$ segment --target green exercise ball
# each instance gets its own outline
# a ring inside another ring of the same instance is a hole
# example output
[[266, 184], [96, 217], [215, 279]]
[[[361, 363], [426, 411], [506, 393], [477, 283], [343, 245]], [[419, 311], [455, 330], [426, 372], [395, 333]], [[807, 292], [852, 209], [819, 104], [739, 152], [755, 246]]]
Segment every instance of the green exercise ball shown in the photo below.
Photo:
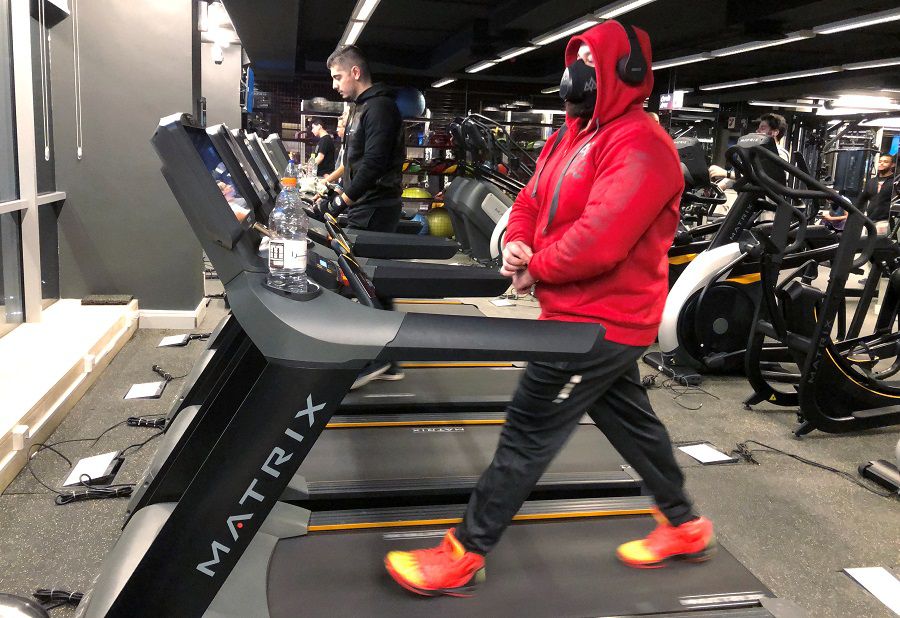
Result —
[[430, 235], [445, 238], [452, 238], [454, 234], [451, 218], [444, 208], [433, 208], [424, 215], [428, 221]]

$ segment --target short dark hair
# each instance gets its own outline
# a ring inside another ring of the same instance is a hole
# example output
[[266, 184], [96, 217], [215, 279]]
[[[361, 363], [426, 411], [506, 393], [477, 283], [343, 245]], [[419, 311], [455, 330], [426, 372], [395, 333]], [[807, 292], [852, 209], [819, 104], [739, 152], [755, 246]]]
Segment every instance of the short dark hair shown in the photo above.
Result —
[[779, 139], [785, 136], [787, 131], [787, 123], [785, 118], [779, 114], [767, 113], [760, 117], [759, 122], [766, 122], [770, 129], [777, 131]]
[[329, 69], [335, 66], [339, 66], [348, 70], [354, 66], [358, 67], [360, 71], [360, 77], [363, 79], [370, 79], [370, 73], [368, 63], [365, 57], [359, 48], [354, 45], [339, 46], [328, 58], [326, 65]]
[[887, 153], [882, 153], [879, 157], [879, 158], [883, 157], [887, 157], [891, 160], [891, 164], [895, 162], [895, 156], [891, 154]]
[[324, 123], [322, 119], [318, 117], [312, 117], [310, 121], [310, 125], [318, 125], [324, 127]]

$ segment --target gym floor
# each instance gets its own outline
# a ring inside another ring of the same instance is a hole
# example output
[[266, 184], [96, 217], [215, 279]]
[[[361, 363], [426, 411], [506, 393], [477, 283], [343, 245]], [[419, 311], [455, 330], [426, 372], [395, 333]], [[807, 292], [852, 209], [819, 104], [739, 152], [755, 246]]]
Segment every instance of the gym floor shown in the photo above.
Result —
[[[900, 531], [897, 500], [878, 496], [835, 474], [751, 444], [758, 465], [747, 463], [686, 467], [688, 488], [700, 511], [715, 522], [719, 541], [780, 597], [793, 601], [812, 617], [888, 617], [894, 614], [841, 571], [846, 567], [882, 566], [900, 577]], [[40, 587], [84, 591], [99, 571], [101, 561], [119, 535], [127, 499], [89, 501], [60, 506], [25, 469], [0, 497], [0, 591], [27, 596]], [[856, 478], [856, 465], [868, 459], [891, 458], [899, 435], [896, 427], [843, 436], [815, 432], [799, 440], [791, 435], [796, 423], [795, 410], [761, 407], [749, 412], [740, 404], [750, 389], [741, 377], [706, 377], [702, 393], [680, 395], [665, 386], [651, 389], [650, 398], [676, 444], [706, 441], [727, 452], [740, 442], [754, 440], [838, 469]], [[183, 348], [156, 348], [161, 337], [181, 331], [139, 330], [54, 433], [51, 442], [93, 437], [130, 416], [165, 414], [181, 388], [181, 379], [171, 382], [159, 400], [123, 400], [130, 384], [158, 380], [150, 368], [156, 363], [175, 377], [187, 374], [205, 345], [196, 341]], [[97, 440], [69, 443], [58, 447], [70, 459], [122, 449], [150, 438], [156, 430], [120, 425]], [[156, 449], [155, 439], [137, 451], [131, 449], [115, 482], [137, 483]], [[32, 460], [33, 471], [50, 486], [60, 483], [69, 470], [65, 462], [47, 450]], [[537, 317], [536, 303], [521, 300], [513, 307], [496, 307], [485, 299], [467, 299], [489, 315], [501, 317]], [[211, 300], [205, 321], [195, 332], [210, 332], [226, 311], [221, 300]], [[53, 616], [70, 616], [73, 610], [60, 607]], [[652, 368], [642, 365], [643, 374], [652, 375]]]

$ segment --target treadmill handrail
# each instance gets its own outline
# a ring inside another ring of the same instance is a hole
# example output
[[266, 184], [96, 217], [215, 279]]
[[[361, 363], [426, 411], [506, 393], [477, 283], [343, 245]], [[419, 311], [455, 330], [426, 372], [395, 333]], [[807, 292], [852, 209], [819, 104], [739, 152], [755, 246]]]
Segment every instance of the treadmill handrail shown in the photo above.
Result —
[[605, 334], [605, 329], [601, 324], [542, 320], [514, 319], [413, 313], [405, 315], [397, 335], [385, 348], [379, 360], [531, 360], [558, 361], [582, 359], [588, 360], [598, 355], [596, 351]]

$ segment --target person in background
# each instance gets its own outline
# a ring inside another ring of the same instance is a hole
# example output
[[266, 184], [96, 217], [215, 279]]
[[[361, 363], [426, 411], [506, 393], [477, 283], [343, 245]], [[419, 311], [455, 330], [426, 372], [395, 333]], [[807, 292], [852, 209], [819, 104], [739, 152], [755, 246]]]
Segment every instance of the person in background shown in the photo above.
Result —
[[[661, 567], [670, 559], [707, 560], [715, 546], [711, 521], [698, 515], [684, 490], [684, 478], [674, 456], [669, 433], [652, 409], [637, 363], [658, 332], [668, 287], [668, 253], [679, 221], [679, 203], [685, 182], [672, 138], [641, 109], [653, 86], [649, 37], [642, 31], [609, 20], [573, 37], [567, 45], [560, 93], [566, 105], [565, 125], [549, 139], [538, 160], [537, 171], [515, 201], [510, 214], [502, 271], [520, 294], [533, 288], [542, 308], [541, 319], [598, 323], [606, 328], [595, 359], [585, 362], [530, 362], [509, 407], [494, 458], [475, 486], [461, 523], [436, 548], [389, 552], [384, 566], [398, 584], [417, 594], [468, 596], [484, 577], [485, 560], [586, 411], [615, 447], [644, 480], [644, 486], [657, 502], [656, 527], [647, 537], [622, 544], [616, 554], [621, 561], [632, 567]], [[619, 59], [638, 55], [629, 42], [632, 37], [640, 47], [644, 70], [635, 83], [625, 82]]]
[[[783, 148], [783, 142], [787, 132], [787, 123], [785, 118], [779, 114], [769, 113], [760, 117], [756, 131], [756, 133], [770, 136], [775, 140], [779, 155], [784, 160], [790, 163], [790, 153]], [[727, 170], [717, 165], [711, 165], [709, 168], [710, 180], [717, 183], [720, 189], [725, 190], [732, 187], [736, 178], [734, 170]]]
[[335, 147], [333, 139], [323, 125], [323, 121], [319, 118], [314, 118], [311, 122], [312, 133], [319, 139], [315, 149], [315, 154], [316, 176], [326, 176], [332, 173], [335, 169]]
[[[887, 235], [890, 230], [890, 208], [894, 187], [895, 158], [889, 154], [882, 154], [878, 159], [876, 165], [876, 175], [868, 179], [865, 183], [862, 191], [858, 197], [855, 204], [857, 208], [866, 214], [875, 224], [878, 235]], [[868, 277], [869, 265], [863, 266], [867, 274], [862, 278], [858, 282], [864, 286]]]
[[[340, 46], [329, 57], [326, 64], [332, 77], [333, 87], [344, 100], [355, 103], [354, 111], [346, 126], [342, 160], [342, 182], [333, 201], [332, 211], [337, 212], [349, 207], [347, 214], [348, 228], [384, 232], [395, 232], [402, 213], [402, 165], [405, 158], [405, 150], [402, 120], [395, 98], [394, 91], [383, 84], [373, 82], [366, 59], [356, 46]], [[350, 389], [358, 389], [374, 380], [399, 380], [405, 377], [401, 367], [394, 363], [373, 362], [362, 371]]]
[[352, 113], [352, 105], [346, 107], [338, 119], [336, 133], [341, 142], [341, 146], [336, 158], [337, 168], [330, 173], [324, 176], [325, 182], [331, 183], [338, 182], [343, 175], [344, 170], [343, 161], [345, 130], [349, 117]]
[[336, 196], [334, 206], [339, 210], [349, 206], [347, 215], [349, 228], [386, 232], [394, 232], [401, 217], [402, 166], [405, 155], [401, 116], [391, 89], [382, 84], [373, 83], [366, 59], [358, 48], [352, 45], [340, 47], [329, 56], [327, 63], [333, 82], [333, 87], [345, 100], [355, 102], [356, 108], [346, 128], [344, 144], [342, 193]]
[[887, 234], [890, 215], [890, 204], [893, 191], [893, 183], [895, 167], [894, 157], [889, 154], [882, 154], [877, 160], [875, 176], [867, 180], [856, 202], [856, 207], [865, 213], [868, 217], [874, 221], [879, 229], [879, 234]]
[[841, 205], [832, 203], [828, 212], [821, 215], [821, 218], [825, 227], [838, 234], [840, 234], [843, 230], [848, 217], [848, 213]]

